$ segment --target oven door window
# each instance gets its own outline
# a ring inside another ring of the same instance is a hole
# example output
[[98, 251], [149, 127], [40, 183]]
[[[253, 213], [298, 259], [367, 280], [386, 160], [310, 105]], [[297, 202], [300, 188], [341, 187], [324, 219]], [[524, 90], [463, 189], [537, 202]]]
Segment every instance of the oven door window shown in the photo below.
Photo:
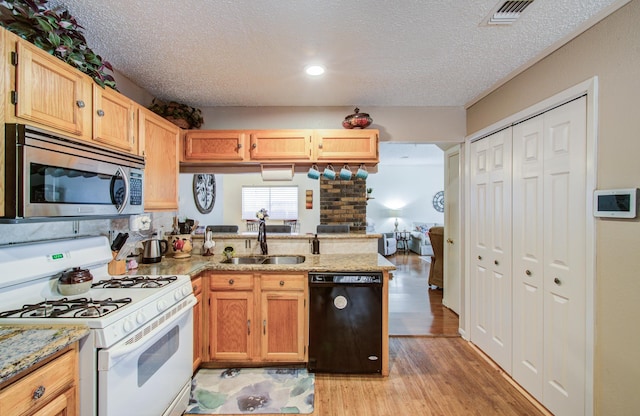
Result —
[[138, 387], [142, 387], [162, 366], [166, 362], [176, 353], [179, 347], [179, 327], [174, 327], [140, 355], [137, 366], [138, 372], [137, 383]]
[[111, 175], [61, 167], [51, 166], [35, 163], [30, 163], [30, 202], [32, 203], [114, 205], [118, 206], [125, 202], [125, 185], [123, 177], [118, 173]]

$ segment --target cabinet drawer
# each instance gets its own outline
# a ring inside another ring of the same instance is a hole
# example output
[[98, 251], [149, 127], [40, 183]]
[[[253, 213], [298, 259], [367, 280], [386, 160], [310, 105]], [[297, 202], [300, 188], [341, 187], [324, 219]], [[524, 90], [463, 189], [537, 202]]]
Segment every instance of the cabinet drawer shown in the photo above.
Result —
[[281, 275], [276, 274], [272, 275], [261, 275], [261, 288], [264, 290], [304, 290], [307, 282], [305, 275]]
[[210, 290], [247, 290], [253, 288], [253, 274], [226, 274], [224, 275], [212, 275], [210, 281]]
[[202, 277], [197, 277], [191, 280], [193, 293], [195, 297], [196, 296], [202, 292]]
[[0, 414], [21, 414], [33, 407], [50, 400], [57, 395], [74, 382], [74, 371], [69, 371], [76, 368], [74, 351], [70, 351], [59, 358], [38, 369], [12, 384], [0, 392]]

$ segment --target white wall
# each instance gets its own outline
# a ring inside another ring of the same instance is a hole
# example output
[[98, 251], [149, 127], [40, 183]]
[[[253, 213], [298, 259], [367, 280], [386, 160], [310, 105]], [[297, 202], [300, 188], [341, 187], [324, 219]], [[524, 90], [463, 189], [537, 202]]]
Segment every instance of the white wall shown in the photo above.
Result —
[[444, 214], [436, 211], [433, 207], [432, 200], [436, 192], [444, 190], [444, 170], [443, 163], [439, 164], [405, 166], [401, 165], [379, 165], [377, 173], [368, 175], [367, 187], [373, 189], [367, 208], [367, 217], [373, 220], [375, 224], [375, 232], [393, 232], [395, 219], [389, 217], [389, 210], [393, 208], [399, 208], [403, 211], [398, 221], [398, 230], [411, 230], [412, 222], [444, 223]]

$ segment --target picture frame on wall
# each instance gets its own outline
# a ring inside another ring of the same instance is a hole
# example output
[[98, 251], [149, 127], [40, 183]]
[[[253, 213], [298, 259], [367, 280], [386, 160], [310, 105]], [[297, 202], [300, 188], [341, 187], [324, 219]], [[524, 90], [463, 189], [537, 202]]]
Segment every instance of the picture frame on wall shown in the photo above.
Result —
[[214, 174], [194, 174], [193, 179], [193, 194], [196, 207], [200, 213], [205, 214], [210, 213], [214, 207], [216, 195], [216, 183]]

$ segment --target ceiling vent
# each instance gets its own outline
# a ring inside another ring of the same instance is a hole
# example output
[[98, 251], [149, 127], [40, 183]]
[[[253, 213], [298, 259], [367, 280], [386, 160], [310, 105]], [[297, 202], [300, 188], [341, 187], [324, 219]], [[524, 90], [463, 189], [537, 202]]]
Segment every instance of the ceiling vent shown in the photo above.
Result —
[[523, 12], [534, 0], [521, 0], [517, 1], [506, 1], [499, 3], [497, 7], [493, 9], [489, 16], [485, 21], [487, 25], [511, 25], [518, 19]]

